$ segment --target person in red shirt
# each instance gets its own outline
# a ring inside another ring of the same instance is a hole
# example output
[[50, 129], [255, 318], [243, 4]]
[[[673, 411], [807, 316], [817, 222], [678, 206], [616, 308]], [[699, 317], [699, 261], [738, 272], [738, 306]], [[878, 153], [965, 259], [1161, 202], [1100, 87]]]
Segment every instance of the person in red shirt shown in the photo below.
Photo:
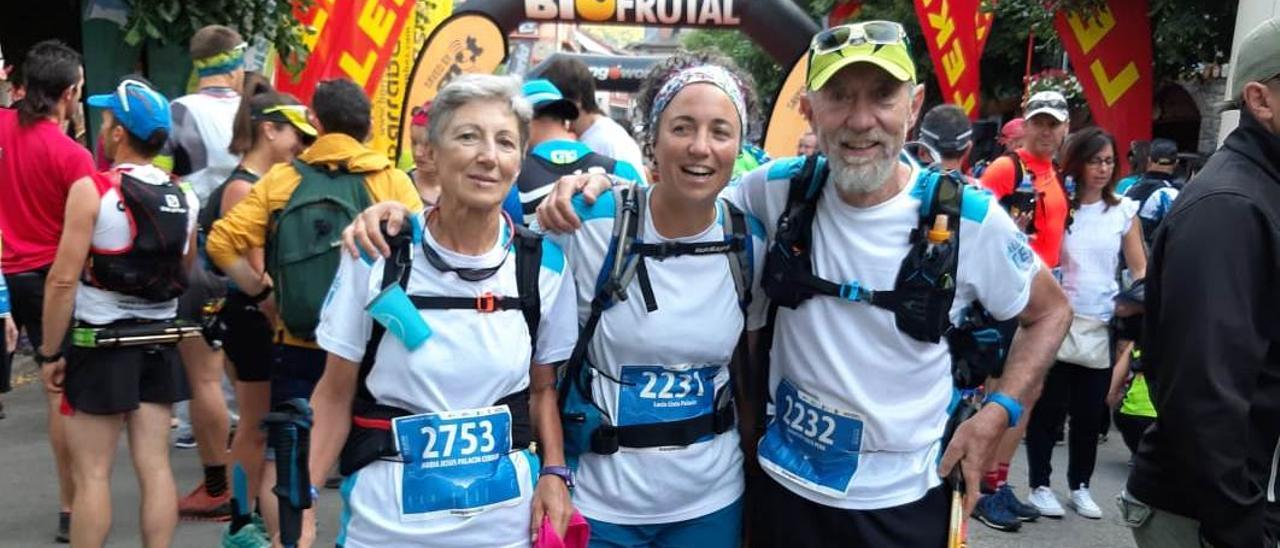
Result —
[[[1069, 127], [1068, 103], [1061, 93], [1054, 91], [1042, 91], [1033, 95], [1026, 105], [1021, 146], [994, 161], [981, 177], [981, 183], [1006, 205], [1011, 201], [1007, 198], [1021, 185], [1028, 185], [1034, 190], [1035, 202], [1030, 211], [1011, 212], [1015, 221], [1028, 235], [1030, 246], [1047, 266], [1057, 271], [1070, 205], [1065, 186], [1060, 182], [1053, 161], [1067, 134]], [[998, 501], [1015, 516], [1024, 521], [1035, 520], [1040, 514], [1037, 509], [1017, 499], [1011, 488], [1006, 487], [1009, 465], [1025, 432], [1031, 408], [1028, 404], [1022, 420], [1004, 434], [982, 487], [999, 495]], [[991, 378], [986, 385], [988, 393], [998, 390], [999, 378]], [[1027, 397], [1032, 403], [1039, 397], [1038, 392]]]
[[[79, 103], [84, 80], [80, 55], [59, 41], [47, 41], [34, 45], [26, 55], [23, 66], [25, 95], [14, 110], [0, 109], [0, 204], [4, 204], [4, 214], [0, 216], [0, 230], [6, 238], [0, 261], [10, 293], [13, 318], [36, 348], [41, 345], [42, 307], [46, 274], [54, 260], [62, 231], [66, 203], [71, 184], [95, 172], [90, 153], [66, 135], [61, 127]], [[67, 543], [73, 489], [60, 406], [61, 396], [49, 394], [49, 437], [56, 463], [61, 507], [57, 539]]]

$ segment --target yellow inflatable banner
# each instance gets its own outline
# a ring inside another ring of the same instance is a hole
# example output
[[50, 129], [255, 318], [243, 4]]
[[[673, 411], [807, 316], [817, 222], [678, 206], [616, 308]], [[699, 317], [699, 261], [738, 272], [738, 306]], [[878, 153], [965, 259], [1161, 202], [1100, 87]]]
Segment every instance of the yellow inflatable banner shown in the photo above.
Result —
[[769, 119], [763, 148], [773, 158], [796, 156], [798, 140], [810, 127], [801, 110], [801, 98], [804, 91], [804, 81], [808, 63], [808, 55], [803, 55], [795, 64], [777, 95], [773, 111]]
[[407, 116], [402, 125], [402, 113], [409, 110], [404, 108], [410, 72], [416, 55], [424, 46], [430, 33], [453, 12], [453, 0], [429, 0], [418, 2], [396, 44], [381, 81], [372, 100], [372, 110], [373, 122], [371, 147], [375, 150], [383, 151], [388, 158], [404, 167], [413, 165], [408, 153], [407, 138], [405, 148], [398, 147], [402, 130], [408, 132]]
[[406, 101], [401, 106], [399, 151], [407, 151], [409, 144], [408, 131], [412, 116], [406, 115], [413, 107], [422, 105], [434, 98], [438, 91], [453, 78], [464, 73], [481, 73], [492, 74], [505, 59], [507, 50], [506, 35], [489, 16], [474, 12], [463, 12], [449, 17], [432, 32], [411, 71]]

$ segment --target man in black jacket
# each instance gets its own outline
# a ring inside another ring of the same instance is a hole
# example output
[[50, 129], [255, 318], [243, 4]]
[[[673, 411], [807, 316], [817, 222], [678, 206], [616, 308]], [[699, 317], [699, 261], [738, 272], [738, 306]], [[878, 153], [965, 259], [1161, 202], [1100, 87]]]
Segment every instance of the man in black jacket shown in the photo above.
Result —
[[1232, 76], [1233, 107], [1241, 110], [1241, 123], [1179, 198], [1157, 231], [1148, 270], [1144, 362], [1158, 417], [1141, 441], [1132, 475], [1118, 502], [1140, 548], [1160, 547], [1275, 548], [1280, 540], [1280, 507], [1277, 502], [1280, 449], [1280, 276], [1280, 20], [1272, 18], [1244, 39]]

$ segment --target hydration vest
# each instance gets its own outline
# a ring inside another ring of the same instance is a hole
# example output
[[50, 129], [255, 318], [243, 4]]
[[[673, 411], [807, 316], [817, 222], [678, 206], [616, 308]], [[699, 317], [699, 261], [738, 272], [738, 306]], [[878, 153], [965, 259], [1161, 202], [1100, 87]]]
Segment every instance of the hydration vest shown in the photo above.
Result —
[[[1036, 224], [1040, 211], [1044, 208], [1042, 192], [1034, 188], [1036, 178], [1035, 173], [1026, 170], [1020, 156], [1014, 151], [1010, 151], [1000, 156], [1010, 158], [1014, 168], [1014, 191], [1026, 175], [1030, 177], [1032, 187], [1037, 196], [1035, 205], [1032, 209], [1032, 218], [1025, 232], [1030, 236], [1037, 231]], [[1064, 224], [1064, 228], [1070, 228], [1074, 220], [1074, 215], [1078, 206], [1073, 198], [1074, 190], [1068, 188], [1062, 177], [1058, 177], [1058, 182], [1067, 203], [1067, 214]], [[1011, 192], [1000, 200], [1001, 206], [1009, 210], [1016, 192]]]
[[621, 426], [614, 425], [606, 412], [593, 399], [592, 380], [601, 378], [617, 383], [621, 382], [591, 365], [587, 359], [587, 350], [603, 312], [628, 298], [627, 291], [633, 280], [639, 283], [646, 309], [651, 313], [658, 308], [645, 265], [647, 259], [663, 260], [669, 257], [726, 254], [744, 318], [751, 301], [750, 287], [753, 277], [753, 248], [745, 214], [726, 200], [719, 200], [726, 212], [721, 218], [725, 239], [718, 242], [678, 242], [646, 243], [640, 236], [644, 221], [648, 188], [635, 185], [616, 187], [617, 196], [612, 237], [598, 277], [589, 315], [581, 327], [578, 338], [558, 387], [565, 452], [572, 467], [581, 455], [588, 452], [605, 455], [616, 453], [620, 447], [644, 448], [690, 445], [709, 435], [720, 435], [735, 426], [734, 406], [728, 392], [735, 383], [731, 381], [714, 395], [713, 413], [679, 421]]
[[[375, 321], [358, 371], [357, 390], [352, 407], [352, 425], [340, 456], [339, 468], [341, 473], [348, 476], [375, 460], [397, 460], [396, 442], [391, 430], [391, 419], [414, 414], [407, 410], [378, 403], [368, 387], [368, 378], [376, 362], [377, 350], [387, 330]], [[456, 297], [408, 295], [418, 310], [473, 310], [480, 314], [517, 310], [522, 314], [529, 332], [531, 345], [536, 347], [538, 327], [541, 319], [539, 284], [543, 241], [541, 236], [516, 223], [513, 246], [516, 257], [517, 296]], [[386, 236], [384, 227], [384, 235], [392, 251], [385, 263], [381, 286], [384, 290], [398, 284], [406, 293], [412, 269], [412, 235], [406, 230], [395, 236]], [[533, 439], [532, 421], [529, 406], [529, 392], [527, 388], [502, 398], [494, 406], [508, 405], [512, 417], [511, 434], [512, 447], [516, 449], [528, 447]]]
[[177, 297], [185, 291], [188, 283], [187, 272], [181, 263], [188, 238], [189, 207], [183, 187], [170, 181], [159, 184], [149, 184], [121, 170], [111, 170], [93, 175], [100, 187], [109, 185], [117, 190], [123, 212], [128, 219], [134, 237], [124, 250], [108, 250], [91, 249], [86, 270], [86, 282], [95, 287], [156, 302], [163, 302]]
[[1137, 182], [1126, 192], [1126, 196], [1135, 201], [1139, 204], [1139, 213], [1138, 217], [1143, 231], [1143, 237], [1148, 249], [1153, 244], [1155, 232], [1167, 212], [1162, 212], [1157, 218], [1146, 218], [1140, 214], [1146, 207], [1149, 200], [1160, 190], [1167, 188], [1177, 188], [1171, 180], [1150, 174], [1144, 174], [1142, 178]]
[[[900, 265], [894, 287], [888, 290], [863, 287], [857, 280], [839, 283], [821, 278], [813, 272], [812, 247], [812, 225], [829, 171], [825, 157], [814, 155], [805, 160], [802, 168], [791, 178], [786, 206], [779, 218], [773, 242], [768, 251], [762, 285], [774, 306], [783, 306], [794, 309], [815, 296], [833, 297], [877, 307], [892, 313], [898, 329], [911, 338], [928, 343], [937, 343], [946, 337], [952, 356], [953, 379], [959, 388], [974, 388], [1002, 364], [1012, 337], [997, 327], [998, 323], [976, 302], [965, 310], [960, 325], [952, 325], [949, 315], [955, 296], [960, 243], [961, 212], [965, 195], [984, 191], [967, 185], [959, 173], [930, 170], [923, 172], [917, 187], [921, 204], [918, 226], [909, 235], [911, 247]], [[931, 242], [928, 236], [931, 231], [937, 234], [941, 217], [945, 216], [946, 238]]]
[[220, 276], [224, 274], [212, 261], [208, 256], [206, 246], [208, 237], [214, 223], [221, 218], [223, 198], [227, 187], [230, 182], [236, 180], [243, 180], [252, 184], [257, 182], [260, 177], [239, 164], [227, 179], [212, 192], [206, 204], [198, 213], [198, 226], [197, 243], [200, 254], [200, 259], [205, 268]]

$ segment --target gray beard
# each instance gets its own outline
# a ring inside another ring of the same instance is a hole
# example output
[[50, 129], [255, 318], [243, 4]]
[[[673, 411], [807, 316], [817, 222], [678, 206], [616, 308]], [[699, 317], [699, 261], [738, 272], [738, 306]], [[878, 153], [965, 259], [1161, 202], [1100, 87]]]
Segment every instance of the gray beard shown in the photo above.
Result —
[[867, 194], [880, 190], [890, 179], [897, 162], [896, 155], [890, 157], [856, 165], [845, 164], [842, 160], [833, 158], [829, 160], [832, 180], [842, 193], [853, 194]]

